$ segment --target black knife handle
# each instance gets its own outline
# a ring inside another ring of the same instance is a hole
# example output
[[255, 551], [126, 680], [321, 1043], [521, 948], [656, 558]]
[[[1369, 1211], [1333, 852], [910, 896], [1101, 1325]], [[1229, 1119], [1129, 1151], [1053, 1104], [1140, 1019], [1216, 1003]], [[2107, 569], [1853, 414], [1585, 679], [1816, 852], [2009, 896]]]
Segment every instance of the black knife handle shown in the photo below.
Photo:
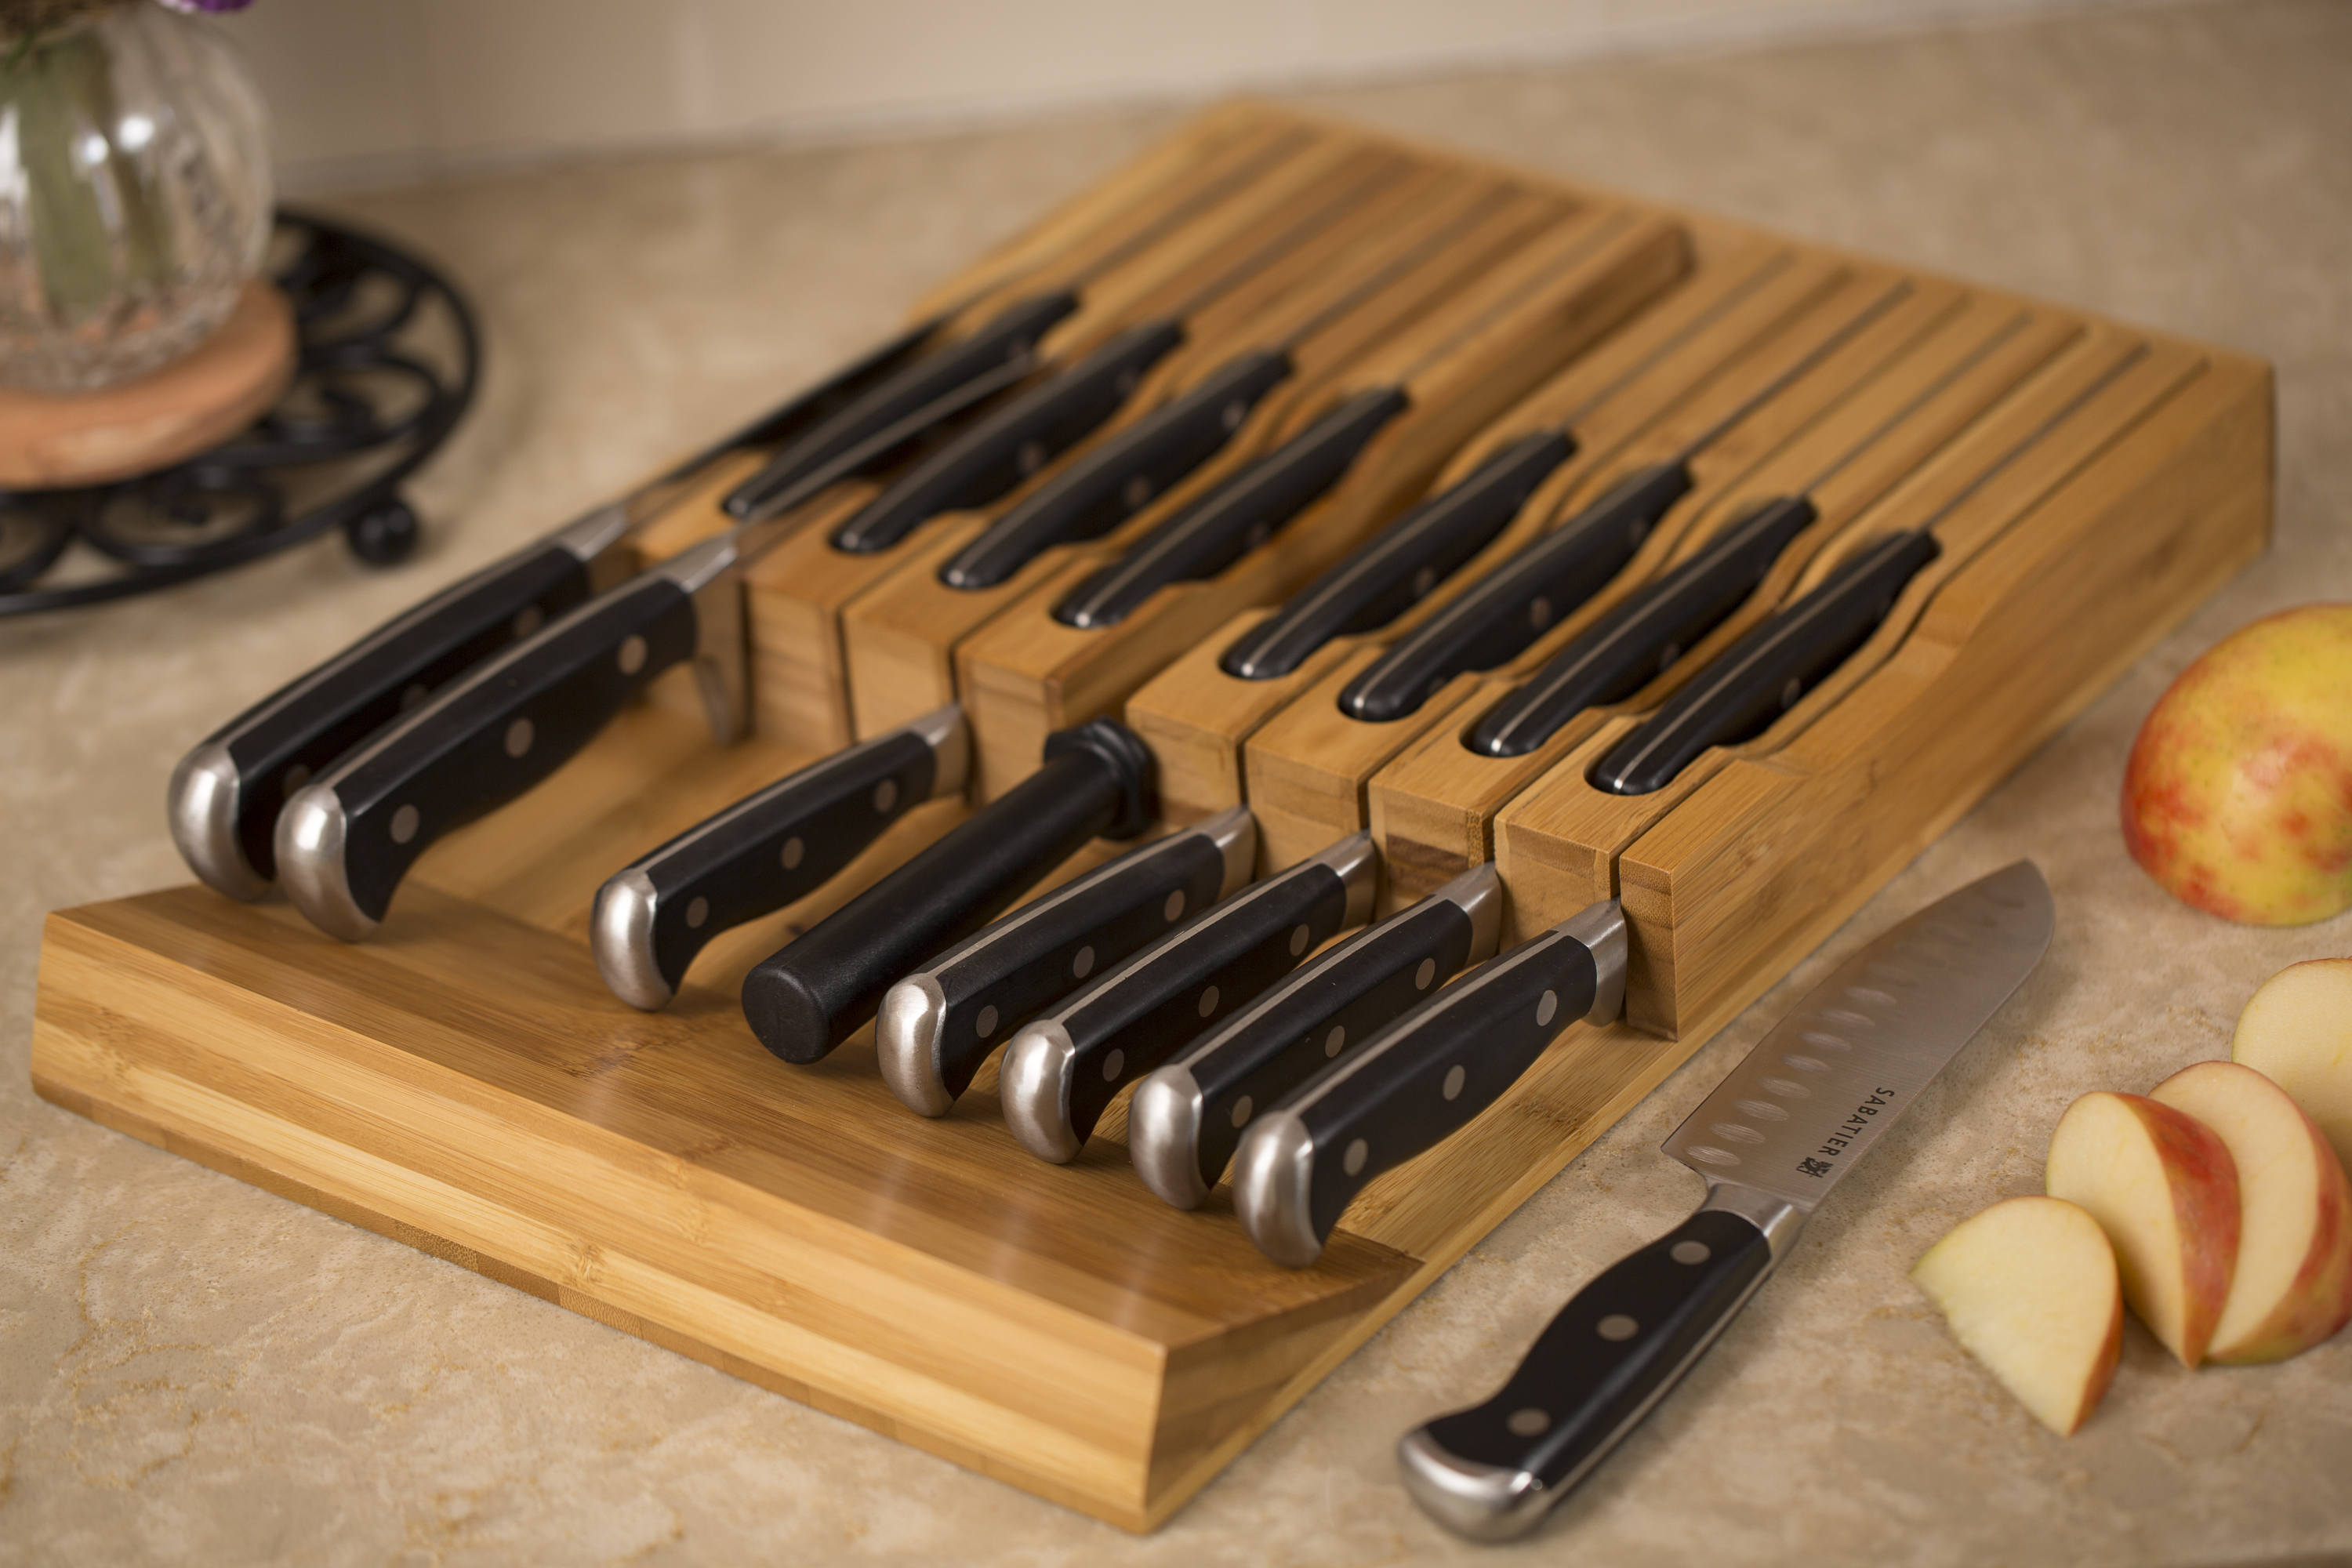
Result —
[[1502, 954], [1412, 1009], [1354, 1053], [1341, 1057], [1245, 1131], [1235, 1157], [1234, 1202], [1249, 1235], [1271, 1258], [1294, 1268], [1311, 1264], [1350, 1201], [1373, 1177], [1438, 1143], [1500, 1098], [1573, 1022], [1613, 1018], [1622, 1008], [1626, 941], [1622, 912], [1608, 900]]
[[1260, 400], [1293, 373], [1292, 360], [1281, 350], [1255, 350], [1234, 357], [1196, 385], [1090, 449], [1004, 513], [939, 569], [940, 580], [952, 587], [976, 592], [1003, 583], [1046, 548], [1100, 536], [1124, 521], [1227, 445]]
[[983, 505], [1004, 495], [1109, 418], [1130, 396], [1147, 371], [1185, 340], [1181, 322], [1159, 321], [1129, 328], [1071, 367], [1000, 405], [897, 477], [877, 497], [839, 526], [831, 537], [835, 547], [848, 553], [873, 553], [891, 548], [925, 522], [945, 511]]
[[469, 668], [588, 599], [592, 560], [562, 542], [540, 541], [461, 581], [384, 625], [338, 655], [257, 703], [203, 741], [176, 767], [169, 788], [169, 821], [184, 858], [207, 884], [236, 898], [257, 899], [266, 894], [277, 872], [273, 835], [280, 809], [289, 797], [370, 734]]
[[1336, 945], [1286, 978], [1221, 1027], [1211, 1030], [1139, 1082], [1129, 1108], [1129, 1149], [1139, 1175], [1159, 1196], [1180, 1208], [1198, 1207], [1222, 1173], [1256, 1110], [1275, 1105], [1349, 1047], [1362, 1043], [1462, 969], [1494, 953], [1499, 923], [1501, 887], [1492, 866], [1482, 864], [1418, 902]]
[[1086, 629], [1118, 625], [1161, 588], [1175, 583], [1209, 578], [1267, 542], [1339, 480], [1370, 438], [1410, 405], [1402, 389], [1386, 387], [1361, 391], [1334, 407], [1274, 451], [1255, 459], [1144, 536], [1116, 561], [1083, 582], [1057, 605], [1053, 614], [1065, 624]]
[[1482, 1405], [1433, 1419], [1402, 1438], [1398, 1454], [1409, 1491], [1437, 1521], [1475, 1540], [1505, 1540], [1526, 1533], [1584, 1479], [1677, 1383], [1769, 1275], [1773, 1264], [1772, 1246], [1753, 1220], [1725, 1209], [1702, 1208], [1667, 1236], [1620, 1260], [1574, 1296], [1544, 1330], [1502, 1389]]
[[1576, 443], [1566, 432], [1549, 431], [1522, 437], [1492, 455], [1456, 484], [1416, 504], [1365, 547], [1350, 554], [1229, 646], [1219, 661], [1226, 674], [1247, 680], [1271, 679], [1292, 673], [1313, 653], [1336, 637], [1383, 626], [1425, 595], [1501, 532], [1543, 480], [1576, 453]]
[[873, 1016], [888, 985], [929, 957], [968, 936], [1013, 903], [1021, 892], [1094, 837], [1131, 837], [1157, 816], [1156, 763], [1139, 737], [1114, 721], [1097, 720], [1049, 736], [1040, 769], [751, 971], [742, 986], [742, 1005], [752, 1030], [767, 1049], [786, 1061], [805, 1065], [820, 1059]]
[[883, 1077], [903, 1103], [926, 1116], [944, 1115], [969, 1086], [982, 1064], [1021, 1024], [1248, 879], [1256, 847], [1255, 822], [1243, 807], [1143, 846], [1022, 906], [892, 985], [880, 1004], [876, 1045]]
[[1672, 666], [1756, 589], [1787, 544], [1813, 522], [1818, 513], [1805, 497], [1775, 498], [1742, 517], [1687, 561], [1631, 595], [1590, 626], [1533, 677], [1483, 714], [1465, 742], [1474, 753], [1512, 758], [1534, 752], [1581, 710], [1628, 698]]
[[592, 912], [591, 943], [601, 974], [618, 998], [650, 1011], [668, 1005], [694, 959], [715, 935], [809, 896], [851, 862], [916, 805], [961, 791], [968, 773], [969, 735], [960, 709], [950, 706], [800, 769], [729, 806], [618, 871], [599, 889]]
[[762, 468], [730, 492], [724, 503], [727, 513], [741, 521], [759, 517], [781, 496], [831, 461], [922, 408], [940, 401], [958, 387], [1011, 363], [1033, 357], [1040, 338], [1079, 307], [1076, 294], [1065, 289], [1024, 298], [1005, 308], [971, 334], [904, 361], [778, 450]]
[[1716, 746], [1735, 744], [1761, 733], [1871, 637], [1910, 580], [1941, 552], [1933, 535], [1923, 530], [1894, 533], [1852, 556], [1813, 590], [1738, 641], [1597, 761], [1587, 774], [1594, 787], [1614, 794], [1635, 796], [1663, 788], [1697, 756]]
[[1048, 1014], [1024, 1026], [1009, 1043], [999, 1084], [1005, 1120], [1024, 1146], [1042, 1159], [1062, 1163], [1076, 1156], [1112, 1099], [1129, 1082], [1155, 1068], [1205, 1027], [1264, 993], [1324, 940], [1369, 916], [1376, 862], [1369, 835], [1360, 834], [1245, 889], [1157, 941]]
[[1391, 722], [1413, 713], [1445, 682], [1464, 671], [1490, 669], [1510, 659], [1596, 593], [1623, 568], [1671, 506], [1690, 489], [1694, 481], [1686, 464], [1656, 464], [1635, 472], [1559, 527], [1516, 552], [1457, 598], [1400, 639], [1349, 683], [1338, 699], [1342, 711], [1366, 722]]
[[527, 792], [584, 746], [652, 679], [696, 654], [699, 624], [691, 593], [657, 568], [582, 606], [497, 658], [480, 665], [292, 795], [278, 820], [275, 843], [282, 883], [294, 904], [320, 929], [348, 941], [361, 941], [376, 927], [405, 871], [431, 843]]

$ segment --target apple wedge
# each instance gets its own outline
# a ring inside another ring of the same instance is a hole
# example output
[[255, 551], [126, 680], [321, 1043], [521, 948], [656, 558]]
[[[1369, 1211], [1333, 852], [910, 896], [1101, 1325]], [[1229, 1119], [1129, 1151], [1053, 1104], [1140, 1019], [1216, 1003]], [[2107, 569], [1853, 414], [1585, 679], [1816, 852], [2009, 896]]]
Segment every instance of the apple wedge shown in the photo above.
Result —
[[2185, 1365], [2200, 1363], [2230, 1290], [2239, 1241], [2240, 1208], [2237, 1174], [2229, 1150], [2218, 1134], [2188, 1114], [2144, 1096], [2099, 1091], [2084, 1095], [2069, 1106], [2053, 1132], [2044, 1177], [2048, 1195], [2077, 1204], [2095, 1217], [2114, 1248], [2127, 1305]]
[[2297, 963], [2272, 976], [2254, 994], [2242, 1013], [2232, 1043], [2231, 1058], [2262, 1073], [2281, 1088], [2320, 1126], [2345, 1168], [2352, 1171], [2352, 957]]
[[2197, 1119], [2216, 1132], [2230, 1151], [2240, 1182], [2241, 1229], [2232, 1282], [2205, 1354], [2210, 1361], [2236, 1364], [2284, 1360], [2326, 1340], [2352, 1318], [2352, 1183], [2317, 1124], [2278, 1086], [2248, 1066], [2211, 1060], [2191, 1066], [2154, 1088], [2149, 1097]]
[[2124, 1309], [2115, 1253], [2097, 1221], [2077, 1205], [2050, 1196], [2005, 1199], [1961, 1223], [1920, 1258], [1910, 1276], [1941, 1312], [1962, 1348], [1984, 1365], [2035, 1417], [2060, 1436], [2071, 1436], [2088, 1418], [2108, 1386], [2119, 1360]]

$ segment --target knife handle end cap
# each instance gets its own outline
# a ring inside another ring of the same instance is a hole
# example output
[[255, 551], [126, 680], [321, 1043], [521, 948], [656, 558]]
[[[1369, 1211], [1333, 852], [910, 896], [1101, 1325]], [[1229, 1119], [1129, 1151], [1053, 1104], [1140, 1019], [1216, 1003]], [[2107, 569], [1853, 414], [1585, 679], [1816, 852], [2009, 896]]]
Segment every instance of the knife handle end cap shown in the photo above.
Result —
[[249, 861], [239, 836], [240, 778], [226, 745], [209, 740], [191, 752], [175, 766], [168, 790], [168, 819], [173, 839], [189, 866], [205, 884], [226, 895], [247, 901], [259, 900], [271, 890], [271, 879]]
[[1541, 1521], [1554, 1500], [1539, 1479], [1528, 1472], [1463, 1458], [1444, 1449], [1426, 1426], [1407, 1433], [1398, 1443], [1398, 1458], [1407, 1491], [1425, 1512], [1447, 1528], [1466, 1538], [1485, 1542], [1508, 1541], [1525, 1534]]
[[1007, 1125], [1028, 1152], [1050, 1163], [1066, 1163], [1076, 1157], [1083, 1142], [1070, 1124], [1069, 1090], [1076, 1055], [1075, 1044], [1061, 1026], [1050, 1018], [1024, 1025], [1007, 1045], [1000, 1079], [1002, 1108]]
[[923, 972], [896, 982], [884, 995], [877, 1019], [877, 1065], [887, 1085], [902, 1103], [923, 1116], [936, 1118], [947, 1114], [956, 1100], [944, 1081], [938, 1051], [949, 1010], [944, 990], [934, 975]]
[[1318, 1259], [1326, 1237], [1315, 1228], [1310, 1202], [1314, 1150], [1313, 1135], [1296, 1113], [1277, 1109], [1252, 1126], [1243, 1138], [1234, 1157], [1234, 1189], [1236, 1208], [1247, 1234], [1268, 1258], [1289, 1268], [1306, 1268]]
[[591, 946], [600, 973], [615, 997], [640, 1010], [657, 1011], [667, 1005], [675, 994], [672, 980], [663, 973], [653, 942], [658, 899], [649, 877], [634, 867], [613, 877], [599, 888], [592, 910]]
[[1211, 1189], [1200, 1172], [1200, 1131], [1204, 1096], [1189, 1068], [1171, 1064], [1150, 1072], [1137, 1085], [1129, 1105], [1129, 1139], [1131, 1160], [1139, 1177], [1150, 1190], [1172, 1206], [1187, 1210], [1200, 1207]]
[[275, 850], [281, 884], [293, 903], [319, 929], [347, 942], [362, 942], [373, 933], [380, 921], [359, 906], [351, 888], [346, 862], [347, 817], [341, 800], [328, 784], [313, 784], [293, 794], [280, 813], [275, 832]]
[[771, 958], [748, 972], [740, 994], [747, 1021], [761, 1045], [779, 1058], [796, 1065], [810, 1065], [828, 1055], [835, 1044], [833, 1016], [808, 980]]

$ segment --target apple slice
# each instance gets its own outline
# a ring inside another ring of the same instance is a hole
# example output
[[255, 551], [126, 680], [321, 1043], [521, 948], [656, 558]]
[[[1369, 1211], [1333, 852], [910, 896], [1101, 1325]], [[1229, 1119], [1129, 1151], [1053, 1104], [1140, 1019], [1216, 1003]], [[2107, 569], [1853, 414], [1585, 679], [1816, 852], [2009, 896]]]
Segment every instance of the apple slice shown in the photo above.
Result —
[[2210, 1061], [2193, 1065], [2156, 1086], [2149, 1097], [2194, 1117], [2216, 1132], [2231, 1152], [2240, 1182], [2241, 1231], [2233, 1280], [2206, 1352], [2210, 1361], [2237, 1363], [2281, 1361], [2326, 1340], [2352, 1318], [2352, 1183], [2316, 1123], [2279, 1087], [2252, 1068], [2233, 1062]]
[[1962, 1222], [1918, 1259], [1910, 1275], [1942, 1314], [1961, 1347], [1987, 1367], [2034, 1416], [2060, 1436], [2070, 1436], [2087, 1419], [2108, 1386], [2119, 1359], [2124, 1307], [2115, 1254], [2097, 1221], [2077, 1205], [2044, 1195], [2007, 1199]]
[[2352, 1171], [2352, 957], [2297, 963], [2272, 976], [2255, 993], [2242, 1011], [2232, 1043], [2231, 1058], [2262, 1073], [2280, 1087], [2320, 1126], [2345, 1168]]
[[2084, 1095], [2069, 1106], [2053, 1132], [2044, 1178], [2049, 1195], [2078, 1204], [2098, 1222], [2116, 1251], [2126, 1302], [2184, 1364], [2194, 1367], [2202, 1358], [2230, 1289], [2238, 1246], [2241, 1207], [2234, 1163], [2221, 1138], [2193, 1117], [2144, 1096], [2099, 1091]]

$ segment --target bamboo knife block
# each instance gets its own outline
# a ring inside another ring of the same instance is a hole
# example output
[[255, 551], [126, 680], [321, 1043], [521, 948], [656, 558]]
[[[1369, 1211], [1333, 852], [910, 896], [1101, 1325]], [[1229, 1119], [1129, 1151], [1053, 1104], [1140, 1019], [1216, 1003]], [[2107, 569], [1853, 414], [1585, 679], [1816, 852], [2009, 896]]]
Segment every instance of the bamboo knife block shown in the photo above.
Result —
[[[95, 1120], [1131, 1531], [1151, 1528], [1819, 942], [2267, 541], [2273, 420], [2267, 365], [2025, 300], [1249, 102], [1220, 107], [919, 302], [910, 318], [971, 321], [1056, 275], [1100, 282], [1056, 344], [1094, 342], [1240, 243], [1255, 216], [1150, 263], [1118, 237], [1234, 169], [1292, 159], [1396, 183], [1399, 223], [1474, 209], [1470, 261], [1328, 332], [1220, 473], [1355, 387], [1402, 376], [1421, 401], [1356, 478], [1214, 577], [1166, 589], [1121, 626], [1082, 634], [1051, 615], [1070, 584], [1199, 490], [1160, 498], [1102, 542], [1048, 552], [1002, 592], [947, 612], [925, 577], [988, 513], [938, 518], [885, 559], [830, 560], [823, 531], [875, 491], [861, 480], [810, 500], [749, 600], [757, 739], [716, 748], [676, 676], [537, 792], [435, 846], [368, 945], [322, 937], [281, 901], [241, 906], [193, 885], [51, 914], [44, 936], [31, 1064], [39, 1093]], [[749, 1035], [735, 997], [749, 965], [961, 817], [960, 800], [919, 808], [821, 894], [714, 942], [667, 1012], [633, 1012], [601, 985], [584, 942], [592, 893], [611, 869], [820, 751], [952, 696], [967, 703], [986, 792], [1014, 781], [1055, 725], [1123, 710], [1157, 750], [1171, 822], [1246, 800], [1262, 812], [1269, 867], [1369, 825], [1387, 851], [1393, 903], [1475, 859], [1497, 859], [1516, 934], [1622, 893], [1633, 935], [1628, 1022], [1575, 1027], [1470, 1128], [1368, 1187], [1312, 1268], [1277, 1268], [1247, 1242], [1223, 1188], [1193, 1214], [1162, 1205], [1126, 1164], [1123, 1100], [1073, 1164], [1034, 1161], [1001, 1125], [992, 1065], [948, 1118], [918, 1119], [882, 1088], [866, 1032], [812, 1069], [777, 1063]], [[1601, 596], [1561, 618], [1502, 670], [1462, 676], [1387, 736], [1338, 714], [1335, 684], [1486, 570], [1639, 464], [1658, 459], [1880, 296], [1885, 310], [1694, 468], [1699, 483]], [[1731, 637], [1886, 529], [1928, 526], [1944, 547], [1867, 645], [1755, 740], [1707, 753], [1656, 795], [1619, 798], [1585, 783], [1593, 758]], [[1628, 701], [1580, 717], [1525, 760], [1473, 758], [1459, 736], [1484, 709], [1630, 587], [1670, 567], [1759, 499], [1810, 484], [1821, 515], [1747, 606]], [[1216, 668], [1231, 637], [1423, 493], [1523, 433], [1567, 425], [1580, 449], [1485, 551], [1388, 626], [1338, 639], [1285, 679], [1253, 685]], [[1258, 324], [1310, 321], [1309, 290], [1381, 238], [1376, 223], [1346, 232], [1247, 298], [1143, 391], [1161, 399]], [[639, 541], [649, 560], [725, 526], [717, 478]], [[1508, 283], [1511, 258], [1549, 243], [1559, 269]]]

